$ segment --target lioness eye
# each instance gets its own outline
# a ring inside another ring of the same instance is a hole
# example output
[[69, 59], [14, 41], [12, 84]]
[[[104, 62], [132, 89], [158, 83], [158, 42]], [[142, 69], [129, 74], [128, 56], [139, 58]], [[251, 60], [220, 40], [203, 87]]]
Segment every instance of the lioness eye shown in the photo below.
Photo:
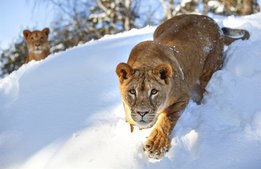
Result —
[[39, 39], [43, 40], [45, 38], [42, 37]]
[[129, 93], [133, 95], [137, 94], [136, 93], [135, 89], [131, 89], [130, 91], [129, 89]]
[[151, 90], [151, 95], [156, 95], [158, 92], [158, 90], [154, 89]]

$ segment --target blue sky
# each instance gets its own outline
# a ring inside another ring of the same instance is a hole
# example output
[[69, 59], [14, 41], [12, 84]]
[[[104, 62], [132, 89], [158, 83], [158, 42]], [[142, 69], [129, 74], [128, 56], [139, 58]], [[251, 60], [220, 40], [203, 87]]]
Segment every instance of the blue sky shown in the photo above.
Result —
[[23, 29], [41, 29], [49, 26], [52, 20], [53, 16], [52, 8], [51, 7], [44, 4], [37, 5], [37, 6], [34, 10], [34, 4], [35, 0], [1, 0], [0, 11], [0, 20], [1, 24], [0, 29], [0, 48], [4, 49], [8, 47], [10, 43], [15, 41], [16, 39], [17, 41], [18, 36], [22, 36], [22, 33]]

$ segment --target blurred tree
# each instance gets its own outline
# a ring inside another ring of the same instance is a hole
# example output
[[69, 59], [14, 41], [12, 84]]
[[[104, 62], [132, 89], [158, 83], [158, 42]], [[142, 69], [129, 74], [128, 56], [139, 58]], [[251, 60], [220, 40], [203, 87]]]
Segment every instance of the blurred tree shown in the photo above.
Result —
[[203, 0], [204, 6], [203, 14], [206, 15], [207, 15], [209, 10], [208, 7], [208, 0]]
[[220, 3], [218, 4], [220, 5], [215, 5], [210, 7], [210, 11], [214, 13], [225, 15], [247, 15], [259, 12], [260, 10], [260, 8], [256, 0], [210, 0], [211, 3], [216, 2], [216, 4]]
[[13, 71], [18, 69], [25, 61], [25, 58], [27, 55], [28, 54], [26, 44], [24, 40], [20, 37], [19, 36], [19, 40], [18, 40], [7, 49], [0, 52], [0, 61], [2, 65], [2, 71], [0, 71], [0, 76], [3, 76], [9, 74]]
[[50, 44], [51, 48], [51, 52], [56, 52], [70, 47], [75, 46], [80, 43], [84, 43], [92, 39], [98, 39], [102, 37], [106, 34], [113, 34], [127, 30], [137, 26], [135, 25], [135, 21], [138, 17], [137, 13], [139, 0], [98, 0], [94, 1], [82, 0], [42, 0], [39, 2], [49, 4], [53, 6], [57, 12], [57, 18], [52, 26], [51, 33], [51, 42]]
[[[113, 34], [135, 28], [139, 28], [148, 25], [157, 25], [162, 21], [170, 18], [176, 15], [192, 13], [202, 13], [206, 15], [210, 12], [225, 15], [247, 15], [261, 11], [256, 0], [174, 0], [148, 0], [144, 1], [140, 0], [38, 0], [34, 2], [36, 10], [38, 5], [51, 5], [56, 12], [56, 16], [50, 28], [51, 31], [49, 39], [50, 41], [51, 53], [58, 52], [77, 45], [80, 43], [84, 43], [93, 39], [98, 39], [102, 37], [106, 34]], [[0, 67], [3, 71], [0, 71], [0, 77], [4, 75], [8, 74], [17, 69], [24, 63], [24, 59], [27, 54], [27, 50], [26, 45], [22, 37], [19, 36], [18, 40], [6, 50], [0, 50]]]
[[[191, 13], [205, 14], [206, 15], [210, 12], [217, 14], [228, 15], [247, 15], [259, 12], [260, 11], [259, 6], [256, 0], [180, 0], [180, 2], [177, 6], [174, 11], [174, 15], [186, 14]], [[203, 8], [203, 9], [200, 8], [204, 7]]]
[[242, 5], [241, 14], [244, 15], [248, 15], [253, 13], [253, 8], [254, 0], [243, 0]]
[[138, 0], [96, 0], [96, 4], [91, 10], [91, 14], [89, 17], [89, 21], [91, 24], [92, 29], [93, 29], [98, 32], [99, 32], [100, 37], [106, 34], [114, 34], [125, 30], [129, 30], [134, 27], [136, 27], [135, 22], [135, 21], [138, 17], [137, 10], [138, 12]]
[[199, 0], [181, 0], [179, 4], [177, 6], [174, 11], [174, 15], [186, 14], [195, 13], [200, 13], [197, 8], [200, 2]]
[[164, 13], [163, 20], [165, 20], [169, 19], [174, 16], [174, 0], [160, 0], [163, 10]]

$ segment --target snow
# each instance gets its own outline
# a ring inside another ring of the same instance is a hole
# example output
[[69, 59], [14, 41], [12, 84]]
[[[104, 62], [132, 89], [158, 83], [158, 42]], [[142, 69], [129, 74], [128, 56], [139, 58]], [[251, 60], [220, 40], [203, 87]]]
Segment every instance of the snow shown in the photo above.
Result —
[[149, 133], [150, 129], [139, 131], [136, 127], [134, 133], [130, 133], [129, 125], [124, 121], [124, 112], [120, 98], [118, 86], [118, 80], [115, 74], [115, 68], [118, 63], [126, 61], [131, 48], [140, 41], [151, 39], [155, 27], [148, 27], [138, 30], [134, 30], [113, 36], [108, 36], [100, 40], [87, 43], [63, 52], [51, 55], [46, 60], [38, 62], [31, 62], [0, 81], [0, 169], [75, 169], [98, 168], [115, 169], [119, 168], [152, 169], [156, 168], [201, 169], [243, 169], [247, 168], [256, 169], [261, 169], [261, 76], [261, 42], [260, 38], [261, 30], [261, 13], [245, 17], [230, 17], [222, 19], [217, 18], [219, 24], [231, 27], [248, 29], [252, 37], [247, 41], [237, 41], [226, 49], [226, 58], [223, 69], [215, 73], [208, 85], [203, 104], [197, 105], [191, 101], [180, 118], [172, 134], [172, 147], [163, 159], [156, 161], [148, 160], [142, 149], [142, 145]]

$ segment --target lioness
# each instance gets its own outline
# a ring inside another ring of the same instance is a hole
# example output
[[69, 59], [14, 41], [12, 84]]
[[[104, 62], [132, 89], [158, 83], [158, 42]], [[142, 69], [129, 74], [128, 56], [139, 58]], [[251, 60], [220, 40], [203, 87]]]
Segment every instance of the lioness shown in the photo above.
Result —
[[26, 63], [31, 62], [29, 61], [34, 60], [38, 61], [45, 58], [50, 54], [49, 49], [48, 40], [49, 28], [45, 28], [41, 31], [37, 30], [33, 31], [32, 32], [28, 30], [24, 30], [23, 33], [25, 39], [27, 44], [29, 54], [26, 59], [25, 62]]
[[[195, 91], [199, 95], [194, 99], [200, 104], [206, 86], [211, 77], [214, 72], [222, 67], [224, 45], [227, 45], [238, 39], [249, 39], [249, 33], [244, 30], [224, 28], [221, 30], [214, 20], [206, 16], [194, 15], [180, 15], [172, 18], [163, 23], [154, 31], [154, 40], [141, 42], [134, 47], [131, 52], [127, 63], [121, 63], [117, 65], [116, 72], [119, 78], [121, 95], [126, 114], [126, 120], [131, 126], [131, 132], [133, 129], [133, 125], [137, 125], [140, 129], [153, 127], [150, 135], [144, 145], [144, 149], [150, 158], [160, 158], [170, 147], [170, 138], [171, 132], [179, 117], [179, 113], [183, 111]], [[236, 33], [241, 34], [241, 38], [233, 38], [228, 36]]]

